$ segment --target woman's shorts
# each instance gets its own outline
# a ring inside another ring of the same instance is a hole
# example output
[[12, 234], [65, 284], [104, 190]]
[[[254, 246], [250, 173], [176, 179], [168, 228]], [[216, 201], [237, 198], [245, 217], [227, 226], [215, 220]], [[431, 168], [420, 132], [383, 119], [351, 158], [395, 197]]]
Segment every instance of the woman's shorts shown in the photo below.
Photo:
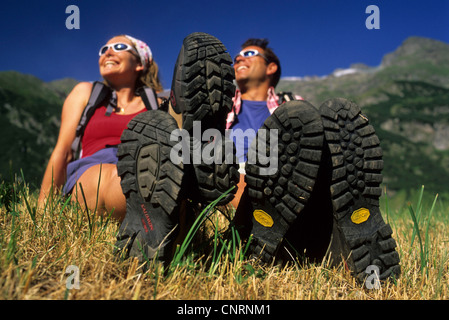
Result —
[[63, 188], [63, 194], [67, 194], [71, 193], [73, 188], [78, 180], [86, 170], [95, 165], [102, 164], [117, 164], [118, 159], [117, 156], [117, 147], [110, 147], [103, 149], [90, 156], [73, 161], [67, 165], [67, 180]]

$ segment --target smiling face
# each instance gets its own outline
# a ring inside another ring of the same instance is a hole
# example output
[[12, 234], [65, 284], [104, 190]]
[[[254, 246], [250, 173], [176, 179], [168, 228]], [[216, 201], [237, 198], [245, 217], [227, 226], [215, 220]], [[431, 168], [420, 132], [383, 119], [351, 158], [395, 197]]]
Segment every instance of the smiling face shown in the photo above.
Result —
[[[238, 82], [247, 81], [253, 79], [263, 79], [265, 76], [267, 64], [264, 58], [259, 55], [245, 58], [239, 55], [235, 60], [234, 66], [236, 81]], [[263, 53], [263, 49], [255, 46], [250, 46], [245, 48], [245, 50], [250, 49], [254, 49], [262, 53]]]
[[[236, 57], [234, 64], [235, 75], [236, 81], [240, 89], [243, 90], [250, 87], [258, 86], [261, 84], [269, 84], [271, 80], [270, 79], [272, 75], [277, 69], [276, 64], [272, 63], [268, 63], [263, 56], [259, 55], [244, 58], [240, 55]], [[244, 50], [252, 49], [256, 50], [262, 54], [264, 54], [264, 50], [257, 46], [249, 46], [244, 48]]]
[[[143, 68], [137, 55], [133, 50], [116, 52], [112, 48], [108, 48], [106, 52], [99, 57], [99, 67], [101, 76], [109, 83], [112, 85], [118, 81], [121, 82], [129, 82], [134, 84]], [[107, 42], [107, 44], [118, 43], [125, 43], [132, 46], [131, 41], [121, 35], [117, 37], [114, 37]]]

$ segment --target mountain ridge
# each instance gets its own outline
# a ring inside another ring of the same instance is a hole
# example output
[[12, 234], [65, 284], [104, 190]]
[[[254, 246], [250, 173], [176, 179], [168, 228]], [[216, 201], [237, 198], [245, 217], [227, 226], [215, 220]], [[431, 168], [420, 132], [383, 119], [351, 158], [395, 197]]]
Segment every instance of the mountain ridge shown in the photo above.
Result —
[[277, 91], [289, 91], [301, 96], [316, 106], [333, 97], [344, 97], [354, 101], [361, 106], [363, 112], [367, 114], [379, 137], [384, 151], [384, 183], [390, 190], [417, 189], [422, 185], [426, 185], [427, 189], [436, 193], [449, 192], [445, 182], [449, 177], [449, 143], [447, 137], [449, 133], [449, 44], [436, 40], [419, 37], [409, 37], [392, 52], [385, 54], [379, 66], [370, 67], [363, 64], [353, 64], [347, 69], [337, 69], [330, 75], [323, 77], [314, 77], [298, 80], [281, 80]]

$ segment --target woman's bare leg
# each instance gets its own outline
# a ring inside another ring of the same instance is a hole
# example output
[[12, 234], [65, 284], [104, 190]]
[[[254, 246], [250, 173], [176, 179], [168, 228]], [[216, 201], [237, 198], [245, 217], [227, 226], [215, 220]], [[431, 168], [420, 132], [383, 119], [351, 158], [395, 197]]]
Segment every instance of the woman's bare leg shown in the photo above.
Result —
[[[100, 165], [95, 165], [86, 170], [77, 182], [73, 192], [75, 196], [74, 200], [77, 200], [83, 207], [86, 203], [89, 209], [93, 210], [97, 207], [97, 213], [101, 215], [109, 215], [113, 209], [112, 217], [121, 222], [124, 218], [126, 213], [126, 199], [122, 191], [120, 184], [120, 178], [117, 173], [117, 168], [115, 164], [104, 164]], [[83, 194], [79, 186], [80, 183], [82, 186]]]

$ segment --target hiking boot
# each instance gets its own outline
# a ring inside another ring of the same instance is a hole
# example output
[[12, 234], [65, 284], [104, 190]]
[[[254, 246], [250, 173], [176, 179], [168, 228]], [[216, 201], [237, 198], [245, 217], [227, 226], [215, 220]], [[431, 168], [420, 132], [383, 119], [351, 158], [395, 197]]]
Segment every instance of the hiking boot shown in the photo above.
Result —
[[[233, 199], [239, 178], [238, 169], [235, 159], [235, 151], [232, 140], [225, 138], [226, 115], [231, 111], [233, 103], [232, 99], [235, 93], [233, 62], [226, 48], [217, 38], [205, 33], [192, 33], [184, 39], [174, 70], [170, 99], [172, 109], [178, 114], [182, 114], [182, 127], [189, 134], [190, 142], [190, 178], [194, 183], [190, 188], [189, 197], [200, 202], [208, 203], [216, 199], [231, 187], [236, 186], [219, 204], [224, 204]], [[204, 138], [203, 133], [209, 129], [216, 129], [207, 131], [212, 135]], [[204, 159], [203, 151], [208, 155], [208, 159]]]
[[[247, 191], [251, 202], [252, 222], [252, 232], [253, 238], [250, 244], [250, 250], [252, 255], [267, 263], [273, 261], [286, 233], [306, 206], [314, 188], [320, 165], [323, 143], [323, 128], [320, 116], [316, 108], [306, 101], [290, 101], [277, 108], [258, 131], [257, 135], [251, 144], [246, 165], [246, 175]], [[274, 163], [268, 164], [264, 156], [268, 156]], [[267, 150], [271, 151], [269, 155], [265, 154]], [[266, 147], [263, 141], [264, 136], [266, 140]]]
[[368, 120], [357, 105], [347, 100], [338, 98], [325, 101], [320, 108], [325, 136], [325, 146], [329, 149], [331, 166], [330, 177], [330, 191], [333, 209], [333, 229], [330, 250], [331, 259], [337, 264], [342, 258], [357, 279], [362, 280], [367, 276], [368, 266], [377, 266], [379, 270], [379, 279], [382, 280], [392, 276], [398, 277], [400, 273], [399, 256], [395, 249], [396, 243], [392, 236], [392, 228], [384, 222], [379, 207], [379, 198], [382, 192], [381, 188], [383, 163], [380, 142]]
[[139, 114], [131, 120], [121, 136], [121, 143], [118, 147], [118, 161], [117, 168], [121, 181], [122, 190], [126, 198], [126, 215], [119, 229], [116, 246], [124, 258], [131, 256], [138, 257], [140, 261], [150, 260], [156, 258], [166, 263], [171, 259], [173, 239], [176, 237], [182, 196], [181, 192], [184, 175], [182, 162], [175, 165], [170, 159], [170, 152], [176, 142], [170, 141], [170, 135], [172, 131], [178, 129], [176, 122], [168, 113], [160, 110], [153, 110]]

